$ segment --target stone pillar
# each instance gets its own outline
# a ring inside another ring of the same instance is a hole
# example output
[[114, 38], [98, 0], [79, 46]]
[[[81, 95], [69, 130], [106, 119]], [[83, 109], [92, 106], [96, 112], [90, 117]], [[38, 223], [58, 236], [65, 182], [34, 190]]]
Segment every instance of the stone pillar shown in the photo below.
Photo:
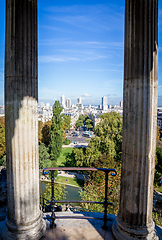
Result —
[[6, 227], [2, 234], [2, 239], [32, 239], [36, 240], [41, 238], [45, 229], [45, 223], [42, 217], [42, 213], [39, 206], [39, 171], [38, 148], [38, 108], [37, 104], [38, 98], [38, 57], [37, 26], [37, 0], [6, 0], [6, 28], [5, 51], [5, 112], [6, 146], [7, 168], [7, 184], [8, 206], [8, 215], [6, 221]]
[[154, 172], [156, 141], [157, 119], [157, 105], [158, 83], [158, 0], [125, 0], [125, 45], [124, 68], [124, 101], [123, 124], [122, 168], [120, 202], [120, 208], [116, 223], [113, 227], [113, 232], [116, 239], [124, 240], [139, 239], [157, 239], [154, 229], [155, 225], [152, 219], [153, 193]]

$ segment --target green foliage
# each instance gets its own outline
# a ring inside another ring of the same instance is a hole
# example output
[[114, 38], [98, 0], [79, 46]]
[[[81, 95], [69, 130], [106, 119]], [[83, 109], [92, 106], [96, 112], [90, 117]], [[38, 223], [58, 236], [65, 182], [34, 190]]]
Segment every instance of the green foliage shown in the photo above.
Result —
[[83, 121], [79, 119], [75, 122], [77, 123], [75, 124], [78, 129], [80, 127], [83, 126]]
[[5, 130], [0, 123], [0, 159], [4, 156], [6, 152], [5, 141]]
[[60, 155], [62, 149], [63, 131], [63, 120], [61, 112], [62, 112], [63, 108], [60, 103], [59, 101], [55, 101], [54, 105], [53, 106], [53, 111], [52, 124], [50, 130], [50, 153], [51, 159], [53, 162], [52, 164], [54, 168], [56, 165], [57, 160]]
[[[64, 192], [63, 190], [64, 186], [60, 184], [54, 183], [55, 199], [56, 200], [63, 200], [65, 196], [64, 197]], [[43, 195], [42, 193], [41, 196], [42, 197], [48, 200], [49, 201], [51, 201], [51, 183], [46, 182], [46, 189]], [[58, 203], [57, 205], [59, 205]]]
[[42, 141], [41, 139], [42, 143], [43, 143], [48, 146], [50, 141], [50, 130], [52, 122], [50, 121], [46, 121], [48, 122], [45, 122], [42, 128], [42, 132], [41, 130], [42, 134]]
[[[108, 197], [109, 201], [114, 203], [114, 207], [109, 209], [108, 213], [117, 214], [119, 207], [119, 201], [120, 183], [121, 169], [121, 165], [110, 157], [105, 154], [103, 154], [100, 158], [99, 160], [94, 161], [93, 166], [97, 168], [115, 168], [117, 171], [117, 176], [112, 176], [109, 172], [109, 193]], [[99, 172], [91, 172], [89, 176], [90, 180], [87, 183], [84, 188], [84, 191], [81, 192], [81, 198], [84, 202], [85, 200], [94, 201], [103, 201], [105, 196], [105, 173], [101, 171], [97, 171]], [[96, 204], [91, 204], [83, 203], [82, 206], [83, 207], [87, 209], [91, 209], [91, 210], [103, 212], [103, 206]]]
[[86, 127], [87, 129], [91, 129], [93, 127], [93, 123], [91, 119], [88, 118], [85, 122], [86, 123]]
[[64, 142], [65, 145], [69, 145], [71, 142], [71, 140], [66, 138]]
[[93, 141], [95, 142], [96, 146], [102, 154], [105, 153], [110, 156], [116, 160], [121, 161], [122, 145], [122, 118], [119, 114], [115, 112], [110, 112], [112, 113], [106, 113], [101, 116], [101, 121], [96, 127], [94, 130], [95, 135], [96, 133], [96, 138], [92, 138], [90, 142]]
[[66, 130], [70, 130], [71, 126], [71, 117], [67, 115], [63, 115], [63, 130], [65, 131]]
[[5, 117], [0, 117], [0, 123], [5, 130]]
[[6, 155], [4, 155], [0, 160], [0, 166], [2, 166], [6, 168]]
[[162, 148], [158, 147], [157, 146], [156, 150], [155, 169], [155, 173], [154, 182], [155, 186], [158, 186], [160, 183], [160, 179], [159, 179], [162, 175]]
[[85, 119], [85, 115], [80, 115], [78, 119], [79, 120], [81, 120], [83, 122]]
[[47, 167], [51, 167], [51, 162], [49, 152], [49, 148], [44, 145], [46, 144], [40, 143], [39, 148], [39, 168], [42, 169]]
[[43, 122], [42, 121], [38, 121], [38, 142], [42, 142], [42, 134]]

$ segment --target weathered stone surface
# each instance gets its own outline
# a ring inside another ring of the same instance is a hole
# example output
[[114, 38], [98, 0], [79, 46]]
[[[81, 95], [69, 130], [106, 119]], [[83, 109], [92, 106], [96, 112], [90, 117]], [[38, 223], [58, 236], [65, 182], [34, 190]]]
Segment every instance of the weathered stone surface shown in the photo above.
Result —
[[120, 200], [120, 207], [119, 214], [117, 218], [117, 222], [113, 229], [114, 234], [117, 239], [157, 239], [154, 229], [154, 224], [152, 218], [153, 188], [155, 159], [156, 137], [156, 117], [158, 85], [158, 0], [126, 0], [125, 5], [125, 45], [124, 68], [124, 96], [123, 129], [122, 163], [121, 187]]
[[2, 238], [5, 239], [38, 239], [42, 236], [45, 226], [39, 206], [39, 172], [38, 149], [38, 118], [37, 114], [38, 88], [38, 79], [37, 74], [38, 70], [37, 63], [38, 59], [37, 48], [37, 0], [6, 0], [6, 30], [5, 53], [5, 111], [6, 143], [7, 184], [8, 208], [8, 216], [6, 221], [7, 229], [3, 231]]

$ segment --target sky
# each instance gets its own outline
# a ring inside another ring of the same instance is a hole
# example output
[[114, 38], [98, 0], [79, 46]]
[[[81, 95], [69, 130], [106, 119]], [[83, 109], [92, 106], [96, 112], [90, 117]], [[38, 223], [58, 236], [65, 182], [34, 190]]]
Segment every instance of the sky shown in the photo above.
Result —
[[[114, 105], [119, 103], [123, 98], [123, 81], [124, 59], [124, 22], [125, 0], [119, 0], [114, 1], [94, 0], [38, 0], [38, 94], [39, 102], [50, 103], [52, 106], [55, 100], [60, 100], [60, 96], [64, 94], [66, 99], [69, 97], [74, 105], [77, 101], [77, 97], [82, 97], [82, 101], [84, 105], [100, 105], [102, 96], [107, 96], [108, 104]], [[5, 0], [1, 0], [0, 9], [0, 75], [0, 105], [4, 104], [4, 58], [5, 36]], [[158, 104], [162, 106], [162, 4], [159, 0], [159, 76], [158, 99]]]

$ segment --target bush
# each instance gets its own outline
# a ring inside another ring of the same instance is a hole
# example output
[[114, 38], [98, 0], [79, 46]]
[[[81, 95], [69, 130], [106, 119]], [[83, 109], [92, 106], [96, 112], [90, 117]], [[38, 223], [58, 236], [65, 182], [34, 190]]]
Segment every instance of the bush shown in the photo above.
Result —
[[69, 145], [71, 142], [72, 141], [66, 138], [64, 142], [65, 145]]
[[0, 160], [0, 166], [2, 166], [6, 168], [6, 155], [4, 155]]

